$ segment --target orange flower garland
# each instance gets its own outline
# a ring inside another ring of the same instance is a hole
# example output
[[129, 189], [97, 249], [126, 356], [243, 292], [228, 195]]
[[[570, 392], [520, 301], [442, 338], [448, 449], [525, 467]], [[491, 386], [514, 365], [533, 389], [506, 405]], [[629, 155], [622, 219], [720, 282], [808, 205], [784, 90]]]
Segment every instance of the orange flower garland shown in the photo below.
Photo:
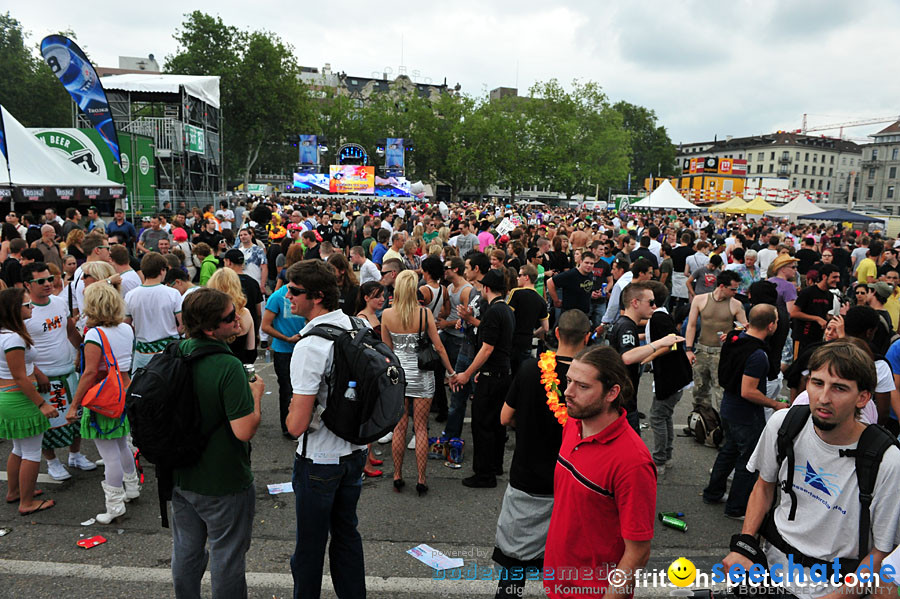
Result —
[[568, 418], [567, 409], [564, 401], [560, 403], [560, 394], [559, 387], [560, 381], [555, 370], [556, 366], [556, 354], [548, 351], [540, 355], [538, 364], [541, 371], [541, 382], [545, 389], [547, 397], [547, 404], [560, 425], [565, 425]]

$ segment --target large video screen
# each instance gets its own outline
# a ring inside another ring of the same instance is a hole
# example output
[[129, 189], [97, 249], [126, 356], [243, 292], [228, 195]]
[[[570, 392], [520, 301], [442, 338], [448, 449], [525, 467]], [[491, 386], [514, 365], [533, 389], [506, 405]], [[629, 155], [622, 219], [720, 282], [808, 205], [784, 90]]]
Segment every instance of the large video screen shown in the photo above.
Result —
[[345, 165], [330, 165], [330, 189], [331, 193], [365, 194], [371, 195], [375, 193], [375, 175], [373, 166]]
[[296, 191], [304, 193], [329, 193], [329, 176], [325, 174], [313, 173], [298, 173], [293, 174], [293, 186]]
[[390, 177], [384, 178], [375, 176], [375, 195], [381, 197], [410, 197], [410, 181], [403, 177]]

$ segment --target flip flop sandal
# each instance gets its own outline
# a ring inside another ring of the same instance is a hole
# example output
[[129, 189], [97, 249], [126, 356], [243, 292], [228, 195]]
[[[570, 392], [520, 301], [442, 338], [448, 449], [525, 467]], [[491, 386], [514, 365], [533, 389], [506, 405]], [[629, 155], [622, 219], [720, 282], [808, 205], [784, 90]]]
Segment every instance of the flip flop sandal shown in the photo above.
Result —
[[[14, 499], [7, 499], [6, 502], [8, 504], [18, 503], [20, 501], [19, 497]], [[43, 494], [45, 492], [42, 490], [38, 490], [36, 489], [33, 494], [33, 497], [37, 497]]]
[[32, 510], [25, 512], [19, 512], [21, 516], [26, 516], [31, 515], [37, 512], [49, 510], [57, 504], [52, 500], [42, 500], [38, 507]]

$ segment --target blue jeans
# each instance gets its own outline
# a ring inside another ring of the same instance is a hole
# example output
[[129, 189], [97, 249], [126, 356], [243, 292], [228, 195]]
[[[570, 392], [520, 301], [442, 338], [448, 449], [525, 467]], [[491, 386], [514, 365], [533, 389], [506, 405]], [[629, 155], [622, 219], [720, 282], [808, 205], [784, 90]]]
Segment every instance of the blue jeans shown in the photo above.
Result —
[[724, 436], [724, 441], [715, 461], [708, 485], [703, 491], [704, 501], [713, 502], [719, 500], [726, 492], [728, 474], [734, 469], [734, 476], [724, 512], [729, 515], [740, 516], [745, 514], [748, 500], [757, 479], [757, 473], [748, 471], [746, 466], [758, 442], [765, 425], [764, 417], [760, 414], [752, 420], [746, 421], [730, 420], [726, 418], [721, 419]]
[[605, 299], [600, 302], [591, 302], [591, 306], [589, 318], [593, 328], [595, 328], [600, 325], [603, 317], [607, 309], [607, 302]]
[[[361, 537], [357, 529], [358, 521], [356, 510], [362, 486], [362, 473], [368, 454], [364, 451], [347, 457], [339, 464], [315, 464], [306, 458], [295, 457], [292, 483], [296, 498], [297, 532], [296, 547], [290, 563], [294, 584], [294, 599], [320, 599], [325, 552], [327, 544], [333, 583], [336, 595], [342, 599], [362, 599], [366, 598], [364, 559]], [[327, 540], [331, 534], [330, 546]]]
[[[248, 595], [245, 573], [246, 567], [246, 553], [250, 546], [253, 520], [255, 512], [255, 488], [251, 485], [247, 489], [233, 495], [219, 496], [207, 496], [176, 488], [172, 495], [172, 534], [173, 538], [172, 569], [175, 597], [179, 599], [199, 599], [201, 595], [201, 579], [209, 562], [213, 599], [245, 599]], [[208, 552], [206, 548], [207, 540], [210, 546]]]
[[[473, 387], [471, 380], [458, 390], [452, 392], [446, 425], [444, 429], [445, 436], [450, 437], [461, 437], [466, 410], [468, 401], [472, 393]], [[470, 353], [472, 347], [467, 344], [463, 344], [456, 361], [454, 370], [458, 373], [464, 372], [471, 364], [474, 358], [474, 354]]]

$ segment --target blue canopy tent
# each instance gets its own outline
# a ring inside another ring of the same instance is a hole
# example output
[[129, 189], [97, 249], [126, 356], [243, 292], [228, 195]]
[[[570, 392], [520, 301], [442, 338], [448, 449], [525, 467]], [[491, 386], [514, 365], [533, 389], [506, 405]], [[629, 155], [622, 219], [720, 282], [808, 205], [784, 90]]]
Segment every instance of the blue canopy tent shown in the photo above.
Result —
[[884, 223], [884, 219], [856, 213], [843, 209], [835, 209], [833, 210], [820, 212], [812, 214], [797, 216], [798, 219], [827, 221], [838, 222], [871, 223], [876, 222]]

